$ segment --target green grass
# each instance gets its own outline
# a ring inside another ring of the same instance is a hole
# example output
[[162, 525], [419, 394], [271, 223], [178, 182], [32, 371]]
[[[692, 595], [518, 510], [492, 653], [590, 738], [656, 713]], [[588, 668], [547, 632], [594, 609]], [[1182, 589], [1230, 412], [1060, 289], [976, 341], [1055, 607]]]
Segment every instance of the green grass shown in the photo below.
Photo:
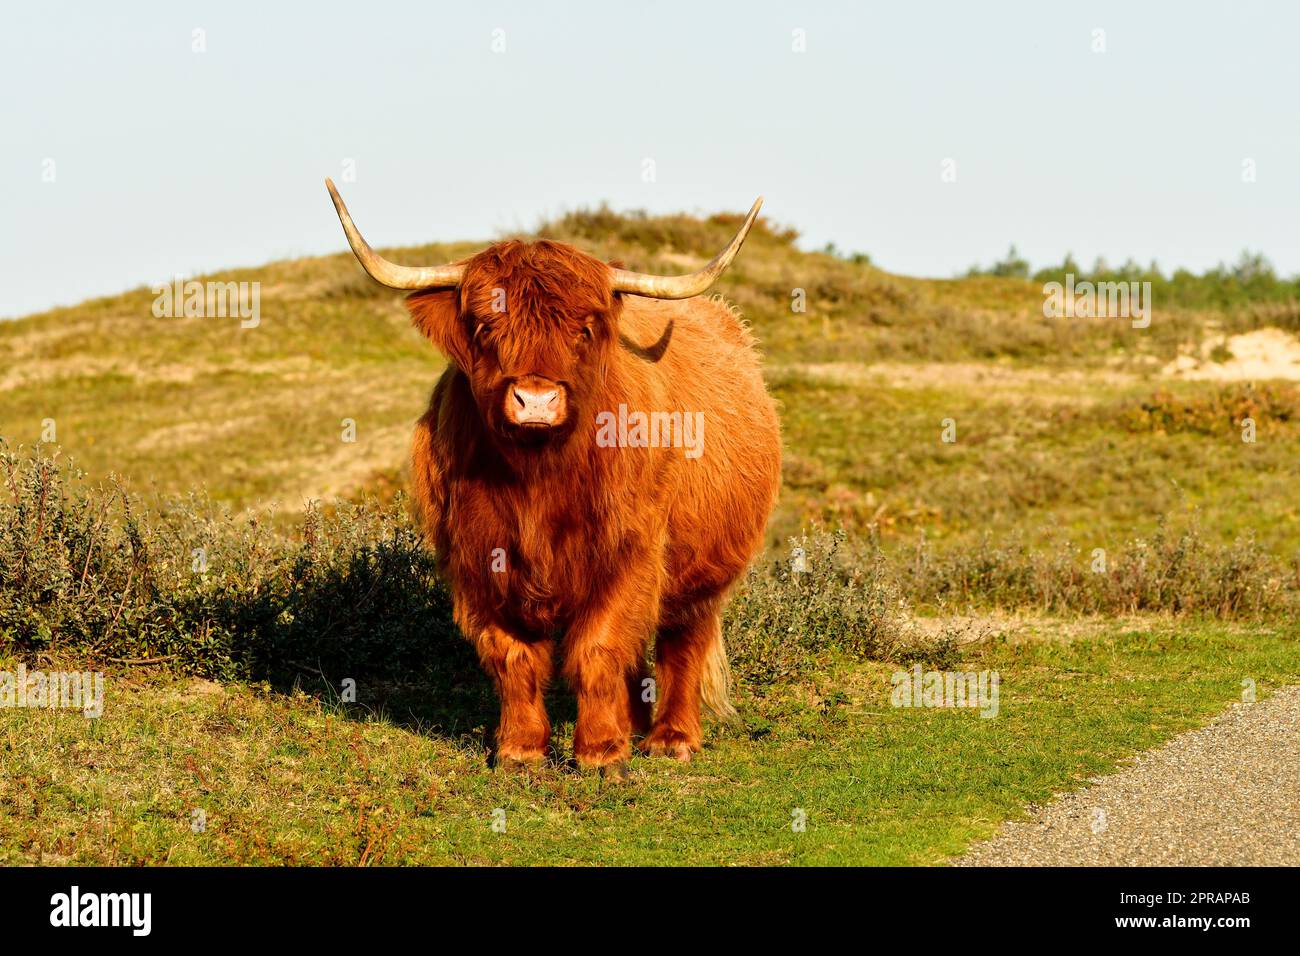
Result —
[[[1229, 415], [1175, 421], [1166, 430], [1152, 424], [1142, 407], [1161, 401], [1193, 407], [1218, 400], [1228, 388], [1197, 383], [1152, 384], [1083, 379], [1045, 386], [1042, 381], [1002, 381], [994, 388], [934, 381], [904, 388], [882, 384], [877, 377], [833, 370], [814, 375], [802, 370], [774, 374], [772, 387], [783, 405], [783, 425], [790, 438], [785, 467], [785, 493], [776, 528], [789, 534], [811, 520], [864, 532], [874, 523], [909, 544], [922, 529], [933, 542], [968, 543], [987, 533], [999, 538], [1018, 530], [1037, 544], [1063, 533], [1085, 546], [1116, 550], [1134, 536], [1149, 535], [1163, 516], [1199, 510], [1208, 535], [1226, 543], [1249, 531], [1265, 546], [1288, 558], [1300, 548], [1300, 512], [1290, 491], [1293, 463], [1300, 454], [1300, 428], [1289, 408], [1271, 407], [1258, 414], [1257, 441], [1247, 444]], [[956, 442], [946, 444], [941, 437], [945, 418], [956, 424]]]
[[[70, 713], [0, 710], [0, 738], [7, 773], [0, 780], [0, 863], [171, 864], [855, 864], [940, 863], [1030, 804], [1072, 788], [1241, 698], [1241, 680], [1254, 679], [1262, 692], [1294, 678], [1300, 664], [1296, 632], [1150, 622], [1099, 636], [993, 640], [967, 653], [961, 670], [997, 669], [1001, 675], [1000, 712], [990, 720], [969, 711], [890, 708], [890, 665], [840, 661], [807, 679], [745, 694], [743, 727], [713, 734], [703, 754], [691, 765], [637, 758], [631, 783], [617, 788], [563, 766], [552, 766], [531, 777], [485, 770], [481, 725], [448, 727], [425, 722], [420, 707], [379, 703], [362, 682], [358, 704], [323, 701], [303, 693], [273, 693], [263, 686], [151, 678], [121, 669], [109, 674], [104, 717], [95, 722]], [[808, 814], [804, 833], [790, 826], [797, 808]], [[196, 808], [207, 815], [203, 833], [191, 829]], [[505, 810], [505, 833], [492, 830], [496, 809]], [[573, 728], [566, 721], [557, 730], [563, 743]]]

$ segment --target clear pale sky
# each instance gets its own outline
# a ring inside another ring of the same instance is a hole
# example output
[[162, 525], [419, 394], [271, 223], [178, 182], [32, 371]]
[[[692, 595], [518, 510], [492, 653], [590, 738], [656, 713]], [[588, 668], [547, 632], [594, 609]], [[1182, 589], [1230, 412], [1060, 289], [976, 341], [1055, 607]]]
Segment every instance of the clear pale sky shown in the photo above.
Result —
[[[1035, 266], [1097, 256], [1203, 269], [1249, 248], [1264, 252], [1284, 275], [1300, 272], [1300, 5], [1289, 3], [709, 3], [643, 2], [311, 3], [228, 2], [8, 4], [0, 33], [0, 315], [13, 316], [170, 277], [346, 248], [321, 179], [334, 176], [367, 236], [376, 246], [495, 236], [567, 209], [600, 203], [659, 211], [743, 210], [762, 192], [767, 215], [804, 233], [803, 246], [868, 252], [881, 267], [906, 274], [946, 276], [999, 257], [1012, 241]], [[956, 182], [941, 181], [944, 159], [956, 160]], [[206, 52], [194, 52], [194, 30], [205, 30]], [[795, 29], [805, 31], [806, 51], [793, 51]], [[1104, 30], [1105, 53], [1093, 52], [1095, 29]], [[342, 182], [347, 159], [355, 162], [356, 182]], [[642, 181], [645, 159], [655, 163], [655, 182]], [[1257, 181], [1243, 183], [1243, 161], [1250, 159]]]

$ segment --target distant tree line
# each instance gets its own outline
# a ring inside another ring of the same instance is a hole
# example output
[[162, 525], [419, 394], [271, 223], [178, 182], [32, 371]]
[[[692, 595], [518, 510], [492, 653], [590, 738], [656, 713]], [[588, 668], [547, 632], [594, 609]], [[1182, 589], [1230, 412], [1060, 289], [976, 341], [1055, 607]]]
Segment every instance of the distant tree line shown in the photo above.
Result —
[[1155, 261], [1144, 267], [1131, 258], [1119, 266], [1112, 266], [1103, 258], [1098, 258], [1090, 268], [1085, 268], [1068, 253], [1060, 264], [1033, 271], [1028, 261], [1021, 256], [1013, 243], [1004, 258], [986, 267], [972, 266], [965, 276], [993, 276], [1025, 279], [1037, 282], [1061, 281], [1066, 274], [1073, 274], [1077, 281], [1106, 282], [1150, 282], [1153, 294], [1159, 295], [1161, 300], [1191, 306], [1223, 306], [1244, 301], [1283, 301], [1300, 299], [1300, 276], [1281, 278], [1264, 254], [1245, 250], [1234, 265], [1220, 264], [1200, 274], [1184, 269], [1178, 269], [1169, 274], [1164, 273]]

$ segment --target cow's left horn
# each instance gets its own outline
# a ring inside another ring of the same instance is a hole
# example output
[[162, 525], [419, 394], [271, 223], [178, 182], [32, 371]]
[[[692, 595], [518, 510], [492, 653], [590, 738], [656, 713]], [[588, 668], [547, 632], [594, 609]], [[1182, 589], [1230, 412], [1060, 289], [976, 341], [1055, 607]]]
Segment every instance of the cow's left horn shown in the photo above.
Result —
[[390, 288], [408, 290], [455, 287], [461, 283], [465, 269], [464, 264], [454, 264], [430, 267], [412, 267], [396, 264], [378, 255], [363, 238], [357, 229], [342, 199], [331, 180], [327, 178], [325, 182], [350, 245], [357, 259], [371, 277]]
[[738, 252], [757, 217], [763, 201], [761, 195], [754, 203], [744, 222], [730, 244], [701, 270], [684, 276], [660, 276], [633, 272], [611, 267], [612, 290], [641, 296], [665, 299], [682, 299], [698, 295], [706, 291], [729, 266]]

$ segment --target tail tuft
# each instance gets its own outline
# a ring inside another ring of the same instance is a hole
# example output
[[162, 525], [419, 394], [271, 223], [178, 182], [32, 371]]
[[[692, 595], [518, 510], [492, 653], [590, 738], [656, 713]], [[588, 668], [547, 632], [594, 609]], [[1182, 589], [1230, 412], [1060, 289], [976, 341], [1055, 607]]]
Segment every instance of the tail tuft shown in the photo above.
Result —
[[730, 699], [731, 689], [731, 674], [721, 629], [721, 621], [715, 624], [713, 640], [707, 650], [702, 672], [701, 687], [701, 702], [713, 717], [725, 723], [735, 722], [739, 716]]

